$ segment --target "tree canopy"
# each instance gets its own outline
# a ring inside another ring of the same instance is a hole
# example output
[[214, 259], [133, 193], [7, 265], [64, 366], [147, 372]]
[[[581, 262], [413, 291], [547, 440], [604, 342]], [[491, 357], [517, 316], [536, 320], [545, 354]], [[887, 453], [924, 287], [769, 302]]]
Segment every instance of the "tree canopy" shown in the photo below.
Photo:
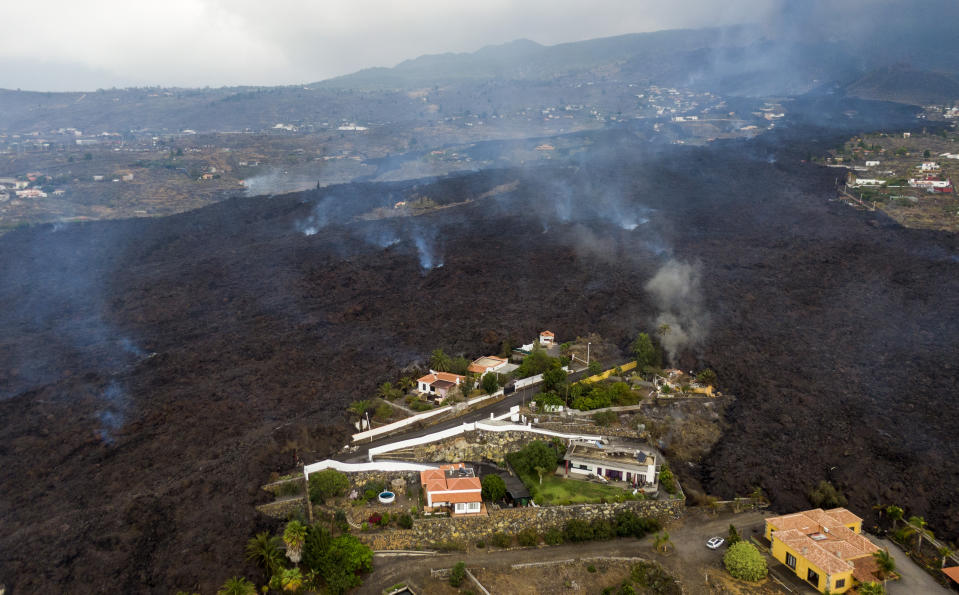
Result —
[[767, 575], [768, 571], [765, 559], [753, 544], [745, 541], [739, 541], [730, 546], [723, 558], [723, 563], [727, 570], [733, 577], [750, 581], [757, 581], [762, 579]]
[[346, 475], [334, 469], [326, 469], [310, 475], [309, 482], [309, 494], [311, 502], [318, 504], [323, 504], [329, 498], [345, 495], [349, 487], [349, 480]]
[[507, 490], [504, 480], [498, 475], [491, 474], [485, 476], [481, 479], [482, 491], [482, 496], [484, 500], [494, 502], [501, 500], [505, 495]]

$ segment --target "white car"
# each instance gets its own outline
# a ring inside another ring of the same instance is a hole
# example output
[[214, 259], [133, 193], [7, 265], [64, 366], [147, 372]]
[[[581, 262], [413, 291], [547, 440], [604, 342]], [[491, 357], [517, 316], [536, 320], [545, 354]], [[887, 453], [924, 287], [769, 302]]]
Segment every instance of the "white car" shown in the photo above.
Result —
[[714, 550], [720, 548], [724, 543], [724, 538], [717, 536], [711, 538], [707, 540], [706, 544], [708, 548]]

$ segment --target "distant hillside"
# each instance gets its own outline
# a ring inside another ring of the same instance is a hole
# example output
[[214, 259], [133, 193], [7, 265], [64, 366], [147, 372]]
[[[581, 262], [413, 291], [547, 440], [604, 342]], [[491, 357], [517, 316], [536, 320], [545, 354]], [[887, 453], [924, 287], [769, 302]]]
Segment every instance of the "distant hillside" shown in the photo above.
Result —
[[590, 73], [608, 75], [629, 64], [646, 63], [652, 73], [664, 62], [675, 63], [690, 54], [711, 48], [736, 47], [756, 42], [761, 36], [758, 28], [738, 26], [695, 30], [674, 30], [633, 34], [546, 46], [527, 40], [520, 40], [505, 44], [485, 47], [473, 53], [451, 53], [423, 56], [402, 62], [393, 68], [370, 68], [356, 73], [322, 81], [313, 85], [333, 88], [356, 89], [412, 88], [491, 79], [524, 80], [548, 80], [556, 77]]
[[902, 66], [878, 69], [851, 83], [846, 89], [847, 94], [864, 99], [880, 100], [917, 105], [940, 104], [959, 100], [959, 79], [955, 75], [918, 70]]

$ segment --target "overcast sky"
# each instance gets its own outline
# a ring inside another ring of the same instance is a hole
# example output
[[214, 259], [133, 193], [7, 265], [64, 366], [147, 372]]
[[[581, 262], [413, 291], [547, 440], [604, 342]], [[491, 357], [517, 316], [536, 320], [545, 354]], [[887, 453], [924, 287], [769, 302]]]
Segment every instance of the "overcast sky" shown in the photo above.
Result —
[[5, 28], [0, 38], [0, 87], [58, 91], [146, 85], [181, 86], [266, 85], [307, 83], [374, 66], [392, 66], [403, 60], [429, 53], [474, 51], [486, 45], [526, 38], [546, 45], [634, 32], [762, 21], [785, 0], [477, 0], [400, 0], [392, 2], [373, 0], [1, 0], [0, 19]]

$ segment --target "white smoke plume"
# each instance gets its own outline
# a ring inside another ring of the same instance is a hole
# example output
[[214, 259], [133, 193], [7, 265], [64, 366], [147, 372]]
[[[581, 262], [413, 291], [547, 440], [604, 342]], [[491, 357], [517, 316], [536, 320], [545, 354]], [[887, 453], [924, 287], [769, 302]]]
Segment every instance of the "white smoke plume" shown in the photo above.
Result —
[[669, 360], [672, 364], [684, 350], [701, 347], [708, 334], [710, 323], [710, 317], [704, 306], [700, 265], [685, 263], [671, 259], [663, 265], [645, 285], [646, 292], [651, 296], [659, 311], [655, 324], [662, 344]]

